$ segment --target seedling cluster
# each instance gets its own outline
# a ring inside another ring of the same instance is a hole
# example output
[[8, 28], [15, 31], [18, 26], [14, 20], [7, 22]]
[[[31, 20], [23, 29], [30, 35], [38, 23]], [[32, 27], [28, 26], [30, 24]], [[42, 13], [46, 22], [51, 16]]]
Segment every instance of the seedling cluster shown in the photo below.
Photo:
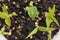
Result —
[[[51, 28], [50, 25], [52, 22], [55, 22], [59, 26], [59, 24], [56, 18], [54, 17], [54, 13], [55, 13], [55, 5], [51, 8], [51, 7], [48, 8], [48, 12], [45, 13], [45, 16], [46, 16], [46, 25], [47, 27], [40, 26], [38, 25], [38, 22], [35, 23], [36, 28], [31, 33], [29, 33], [29, 35], [26, 37], [26, 39], [29, 38], [29, 37], [32, 38], [33, 35], [36, 34], [39, 29], [39, 31], [48, 32], [49, 34], [48, 34], [48, 40], [51, 40], [51, 31], [55, 30], [55, 28]], [[28, 15], [33, 19], [36, 17], [37, 14], [37, 17], [38, 17], [39, 12], [37, 11], [37, 7], [36, 6], [31, 7], [29, 6], [29, 7], [27, 7], [27, 9], [30, 9], [28, 10]], [[33, 10], [35, 10], [34, 12]], [[32, 10], [30, 11], [30, 10]], [[33, 9], [34, 8], [34, 9]], [[36, 8], [36, 9], [35, 8]], [[32, 11], [32, 12], [31, 12]], [[35, 16], [34, 16], [35, 15]]]
[[[31, 39], [33, 35], [37, 33], [38, 30], [41, 31], [50, 33], [48, 35], [48, 40], [51, 40], [51, 31], [55, 30], [55, 28], [51, 28], [50, 25], [53, 21], [54, 22], [59, 26], [59, 24], [57, 20], [54, 16], [55, 10], [55, 4], [52, 8], [50, 7], [48, 8], [48, 12], [45, 13], [46, 19], [46, 27], [40, 26], [38, 25], [38, 21], [35, 22], [35, 24], [36, 28], [30, 33], [29, 34], [26, 38], [26, 39], [30, 37]], [[8, 10], [7, 12], [8, 7], [8, 5], [7, 7], [4, 3], [2, 8], [3, 10], [3, 12], [0, 12], [0, 18], [4, 19], [6, 24], [9, 26], [11, 26], [11, 21], [10, 17], [14, 16], [18, 16], [17, 15], [14, 11], [12, 14], [8, 14]], [[39, 13], [37, 7], [33, 5], [33, 2], [30, 2], [29, 6], [28, 6], [25, 8], [30, 18], [33, 20], [37, 17], [38, 18]], [[4, 27], [2, 30], [1, 28], [0, 34], [8, 34], [8, 32], [4, 32]]]

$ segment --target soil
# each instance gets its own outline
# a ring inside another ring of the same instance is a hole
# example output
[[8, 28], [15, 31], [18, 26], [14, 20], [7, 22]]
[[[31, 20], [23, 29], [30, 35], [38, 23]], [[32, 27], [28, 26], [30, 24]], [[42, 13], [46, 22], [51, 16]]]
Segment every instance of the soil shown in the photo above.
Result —
[[[41, 1], [37, 0], [9, 0], [11, 1], [5, 0], [0, 0], [0, 11], [2, 11], [2, 7], [4, 3], [5, 4], [8, 6], [8, 10], [9, 14], [13, 12], [15, 12], [19, 15], [17, 16], [15, 16], [11, 17], [12, 22], [10, 23], [12, 24], [11, 27], [9, 27], [5, 24], [4, 20], [0, 18], [0, 30], [4, 25], [6, 29], [5, 31], [7, 32], [11, 31], [12, 34], [10, 35], [5, 35], [5, 37], [9, 40], [47, 40], [48, 36], [47, 38], [48, 33], [46, 32], [38, 31], [35, 35], [34, 34], [32, 39], [29, 38], [27, 39], [24, 38], [35, 28], [35, 24], [36, 20], [38, 20], [40, 21], [38, 22], [40, 26], [46, 26], [45, 17], [44, 16], [44, 12], [48, 12], [48, 8], [49, 6], [52, 7], [54, 3], [56, 5], [56, 9], [55, 16], [59, 23], [60, 25], [60, 16], [59, 18], [60, 14], [59, 16], [60, 12], [60, 0], [39, 0]], [[38, 8], [39, 14], [39, 18], [41, 18], [41, 20], [40, 20], [36, 18], [35, 19], [35, 20], [31, 20], [31, 19], [28, 15], [26, 11], [26, 10], [23, 9], [27, 6], [28, 6], [30, 1], [33, 1], [35, 6]], [[53, 22], [51, 25], [55, 26], [53, 27], [57, 29], [53, 31], [52, 32], [52, 39], [54, 35], [59, 31], [59, 27]]]

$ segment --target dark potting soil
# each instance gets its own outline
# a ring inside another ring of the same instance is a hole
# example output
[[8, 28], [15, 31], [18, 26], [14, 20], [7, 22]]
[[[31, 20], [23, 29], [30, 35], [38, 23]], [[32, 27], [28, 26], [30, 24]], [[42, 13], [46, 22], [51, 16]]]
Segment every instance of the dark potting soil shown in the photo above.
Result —
[[[0, 25], [1, 23], [0, 28], [1, 29], [4, 25], [6, 27], [6, 31], [9, 32], [10, 30], [12, 34], [10, 35], [5, 35], [5, 37], [9, 40], [47, 40], [48, 36], [47, 38], [48, 33], [46, 32], [38, 31], [35, 35], [34, 34], [32, 39], [29, 38], [27, 39], [24, 38], [35, 28], [35, 24], [36, 20], [39, 20], [36, 18], [35, 20], [31, 20], [31, 19], [28, 15], [26, 11], [26, 10], [23, 9], [27, 6], [28, 6], [30, 1], [33, 1], [35, 6], [37, 7], [39, 12], [40, 12], [39, 16], [41, 19], [41, 21], [40, 19], [38, 23], [40, 23], [38, 25], [42, 26], [46, 26], [44, 14], [44, 12], [48, 12], [48, 8], [49, 6], [52, 7], [54, 3], [56, 5], [56, 9], [55, 16], [59, 23], [60, 25], [60, 16], [59, 18], [60, 15], [58, 15], [60, 12], [60, 0], [39, 0], [41, 1], [37, 0], [9, 0], [11, 1], [5, 0], [0, 0], [0, 11], [2, 11], [2, 7], [4, 3], [5, 4], [8, 6], [8, 10], [9, 14], [13, 12], [15, 12], [19, 15], [15, 17], [11, 17], [12, 22], [11, 25], [12, 23], [11, 27], [8, 27], [5, 23], [3, 19], [0, 19]], [[52, 32], [52, 39], [53, 37], [58, 31], [59, 27], [53, 22], [51, 25], [55, 26], [53, 27], [57, 29], [53, 31]]]

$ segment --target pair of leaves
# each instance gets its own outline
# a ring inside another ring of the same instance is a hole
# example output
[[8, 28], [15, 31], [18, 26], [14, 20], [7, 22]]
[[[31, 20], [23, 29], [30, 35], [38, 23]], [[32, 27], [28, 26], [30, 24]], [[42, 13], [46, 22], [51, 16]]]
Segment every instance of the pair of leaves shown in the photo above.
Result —
[[46, 14], [46, 22], [48, 28], [53, 21], [58, 25], [60, 24], [58, 22], [54, 16], [55, 10], [55, 4], [52, 9], [50, 6], [48, 10], [50, 12]]
[[4, 3], [2, 8], [3, 10], [3, 12], [0, 12], [0, 18], [5, 19], [5, 23], [9, 26], [11, 26], [11, 21], [10, 17], [13, 16], [17, 16], [17, 15], [14, 11], [12, 14], [8, 14], [7, 8], [8, 8]]
[[51, 16], [53, 15], [54, 17], [55, 9], [56, 11], [55, 6], [54, 4], [52, 8], [50, 6], [48, 9], [50, 17]]
[[54, 28], [48, 28], [48, 29], [45, 27], [40, 26], [38, 27], [37, 27], [30, 33], [29, 34], [26, 38], [26, 39], [33, 36], [33, 35], [37, 33], [38, 30], [41, 31], [47, 32], [55, 30]]
[[30, 7], [26, 7], [26, 9], [28, 12], [28, 14], [32, 20], [36, 17], [38, 17], [39, 12], [38, 11], [36, 6], [28, 6]]

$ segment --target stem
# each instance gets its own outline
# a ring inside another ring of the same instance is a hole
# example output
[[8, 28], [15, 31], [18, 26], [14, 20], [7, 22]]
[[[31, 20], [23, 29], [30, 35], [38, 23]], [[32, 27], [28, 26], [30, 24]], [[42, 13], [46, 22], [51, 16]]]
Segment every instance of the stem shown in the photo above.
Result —
[[38, 24], [38, 19], [35, 23], [35, 26], [38, 27], [39, 27]]
[[47, 32], [49, 33], [48, 36], [48, 40], [51, 40], [51, 31]]

